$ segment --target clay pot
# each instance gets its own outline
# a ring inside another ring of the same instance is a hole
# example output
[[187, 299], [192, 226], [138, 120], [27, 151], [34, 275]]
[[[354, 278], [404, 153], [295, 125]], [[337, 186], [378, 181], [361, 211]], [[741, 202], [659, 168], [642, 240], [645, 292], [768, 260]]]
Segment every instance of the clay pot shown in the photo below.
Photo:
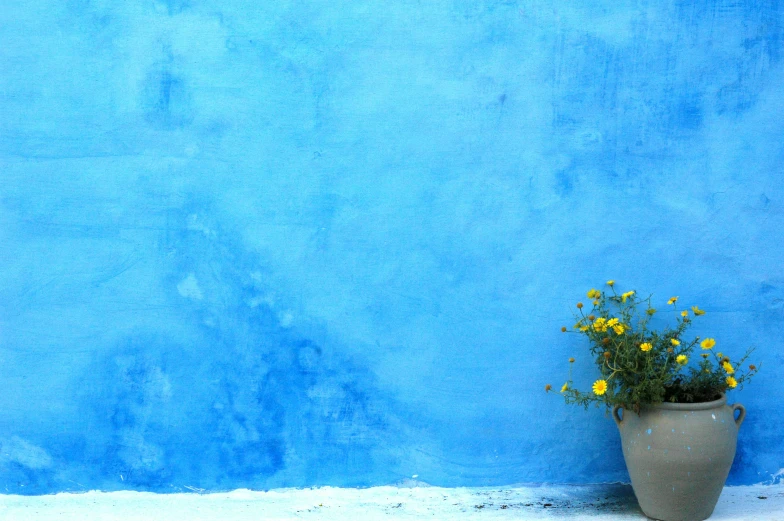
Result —
[[[633, 489], [642, 510], [648, 517], [664, 521], [701, 521], [710, 517], [721, 493], [735, 455], [738, 430], [745, 417], [745, 409], [741, 404], [727, 405], [725, 395], [715, 401], [689, 404], [665, 403], [643, 407], [639, 415], [631, 411], [623, 411], [623, 417], [619, 415], [620, 406], [613, 409], [613, 416], [620, 430], [624, 457], [631, 479]], [[734, 417], [736, 410], [740, 411], [738, 418]]]

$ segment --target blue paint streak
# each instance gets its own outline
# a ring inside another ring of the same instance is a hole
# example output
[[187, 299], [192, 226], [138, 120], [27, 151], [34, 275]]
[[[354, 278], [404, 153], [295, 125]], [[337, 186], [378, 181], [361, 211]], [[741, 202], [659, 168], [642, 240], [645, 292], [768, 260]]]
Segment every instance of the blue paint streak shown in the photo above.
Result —
[[738, 354], [750, 344], [764, 369], [746, 389], [729, 397], [748, 407], [729, 484], [780, 480], [784, 409], [768, 399], [784, 393], [779, 325], [784, 319], [784, 246], [776, 239], [784, 225], [781, 182], [784, 94], [781, 90], [784, 8], [777, 2], [680, 2], [649, 6], [564, 3], [533, 7], [508, 1], [402, 3], [336, 1], [324, 6], [274, 2], [169, 0], [141, 5], [33, 0], [3, 6], [0, 27], [0, 163], [0, 492], [31, 494], [87, 489], [173, 491], [324, 485], [365, 486], [417, 479], [443, 486], [627, 480], [616, 427], [599, 414], [566, 408], [541, 388], [566, 376], [564, 360], [576, 355], [574, 382], [582, 389], [597, 377], [580, 339], [558, 332], [585, 291], [612, 277], [624, 288], [653, 293], [659, 308], [671, 294], [707, 310], [693, 333], [716, 338], [725, 352]]

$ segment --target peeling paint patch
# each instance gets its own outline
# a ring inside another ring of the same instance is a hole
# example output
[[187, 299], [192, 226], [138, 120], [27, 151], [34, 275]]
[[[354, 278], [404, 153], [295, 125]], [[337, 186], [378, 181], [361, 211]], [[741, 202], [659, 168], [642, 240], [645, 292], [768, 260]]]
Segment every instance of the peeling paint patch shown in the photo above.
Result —
[[194, 273], [191, 273], [177, 285], [177, 289], [180, 295], [186, 298], [197, 300], [203, 300], [203, 295], [201, 289]]

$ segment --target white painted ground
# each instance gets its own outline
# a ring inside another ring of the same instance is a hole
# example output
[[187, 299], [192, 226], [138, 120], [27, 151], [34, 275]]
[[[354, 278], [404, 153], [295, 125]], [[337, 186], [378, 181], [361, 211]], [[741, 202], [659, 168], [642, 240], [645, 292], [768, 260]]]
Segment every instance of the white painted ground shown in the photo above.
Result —
[[[623, 521], [647, 519], [638, 508], [629, 487], [624, 485], [540, 486], [500, 488], [442, 488], [417, 485], [409, 487], [377, 487], [365, 489], [330, 488], [306, 489], [283, 489], [266, 492], [238, 491], [214, 494], [158, 494], [130, 492], [63, 494], [40, 496], [0, 495], [0, 521], [118, 520], [209, 521], [331, 520], [352, 521], [391, 520], [550, 520], [554, 519]], [[710, 521], [784, 521], [784, 486], [726, 487]]]

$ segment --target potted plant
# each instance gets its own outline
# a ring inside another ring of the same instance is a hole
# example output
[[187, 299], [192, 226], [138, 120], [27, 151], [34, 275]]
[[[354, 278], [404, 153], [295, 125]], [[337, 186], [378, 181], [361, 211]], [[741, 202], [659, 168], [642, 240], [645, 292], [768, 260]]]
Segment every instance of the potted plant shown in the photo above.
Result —
[[634, 290], [618, 294], [615, 283], [610, 280], [605, 291], [592, 289], [587, 293], [590, 309], [582, 303], [577, 303], [576, 323], [571, 332], [587, 336], [591, 354], [601, 374], [588, 392], [579, 390], [572, 384], [571, 369], [575, 359], [570, 357], [569, 378], [559, 391], [568, 403], [603, 406], [611, 410], [620, 432], [624, 457], [635, 494], [644, 513], [651, 518], [667, 521], [700, 521], [710, 516], [717, 502], [735, 455], [738, 430], [745, 416], [745, 410], [741, 404], [727, 405], [726, 392], [743, 386], [759, 370], [753, 365], [743, 366], [752, 350], [736, 360], [718, 351], [716, 339], [695, 337], [688, 340], [686, 332], [694, 320], [706, 313], [696, 306], [678, 311], [678, 297], [669, 298], [667, 305], [675, 314], [675, 324], [654, 328], [651, 323], [658, 312], [651, 304], [651, 296], [640, 298]]

